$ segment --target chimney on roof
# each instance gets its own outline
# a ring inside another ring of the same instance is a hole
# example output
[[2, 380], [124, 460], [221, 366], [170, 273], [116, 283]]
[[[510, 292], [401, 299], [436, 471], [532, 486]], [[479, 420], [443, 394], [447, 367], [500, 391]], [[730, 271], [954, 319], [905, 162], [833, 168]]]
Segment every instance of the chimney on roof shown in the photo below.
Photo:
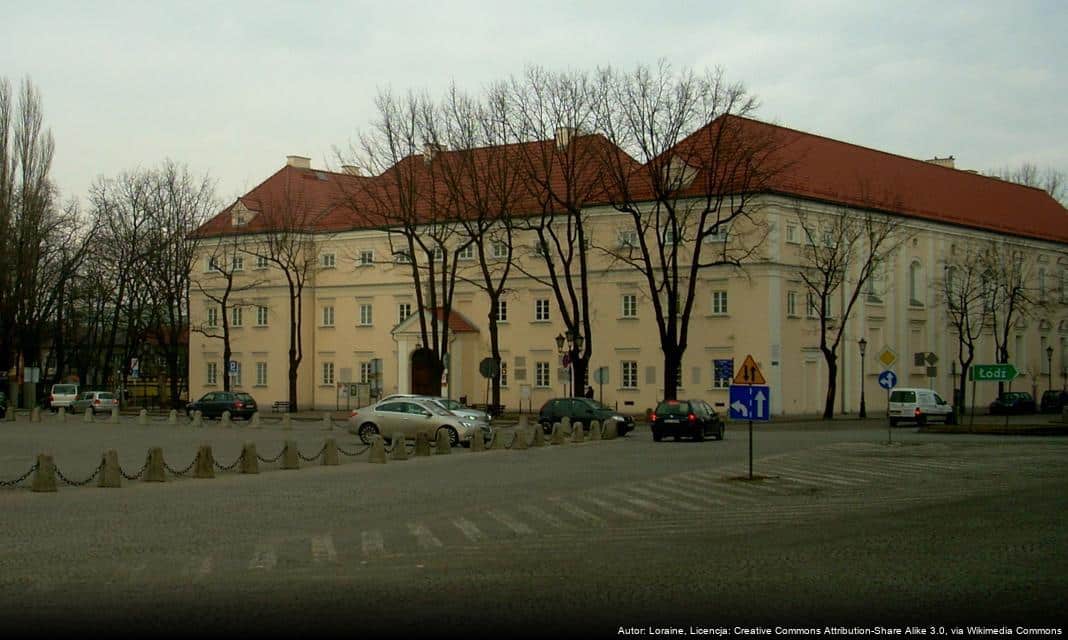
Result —
[[951, 155], [945, 158], [941, 158], [935, 157], [925, 161], [942, 167], [953, 169], [955, 168], [955, 157]]
[[445, 149], [442, 144], [430, 142], [425, 142], [423, 156], [425, 164], [430, 164], [436, 155]]
[[352, 165], [342, 165], [342, 173], [353, 176], [361, 176], [362, 174], [361, 170], [358, 166]]
[[286, 155], [286, 165], [292, 167], [306, 169], [310, 169], [310, 159], [311, 158], [297, 155]]
[[560, 126], [556, 128], [555, 135], [555, 141], [558, 150], [566, 149], [572, 139], [577, 136], [577, 129], [573, 127]]

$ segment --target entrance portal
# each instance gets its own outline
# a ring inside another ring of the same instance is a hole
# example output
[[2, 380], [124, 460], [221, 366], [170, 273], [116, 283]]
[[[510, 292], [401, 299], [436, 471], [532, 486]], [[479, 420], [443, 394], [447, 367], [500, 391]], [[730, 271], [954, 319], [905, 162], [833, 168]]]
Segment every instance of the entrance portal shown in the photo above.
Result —
[[411, 393], [419, 395], [439, 396], [441, 392], [441, 378], [444, 368], [437, 356], [431, 349], [424, 347], [414, 351], [411, 356]]

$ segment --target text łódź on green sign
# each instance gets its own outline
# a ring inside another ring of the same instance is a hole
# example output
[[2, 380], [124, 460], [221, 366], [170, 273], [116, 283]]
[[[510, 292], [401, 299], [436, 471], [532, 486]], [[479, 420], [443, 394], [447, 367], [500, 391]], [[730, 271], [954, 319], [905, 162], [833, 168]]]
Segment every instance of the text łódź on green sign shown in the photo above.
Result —
[[972, 365], [972, 380], [977, 381], [1007, 382], [1016, 378], [1018, 374], [1017, 368], [1010, 363], [1004, 364]]

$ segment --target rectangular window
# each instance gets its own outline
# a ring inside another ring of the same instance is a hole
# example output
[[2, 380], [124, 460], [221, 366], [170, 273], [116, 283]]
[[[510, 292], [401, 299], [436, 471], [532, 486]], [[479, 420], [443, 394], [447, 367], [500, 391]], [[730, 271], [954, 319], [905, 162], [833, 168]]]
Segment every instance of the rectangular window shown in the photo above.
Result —
[[219, 311], [218, 307], [212, 305], [207, 308], [206, 313], [206, 323], [209, 328], [214, 328], [218, 327], [219, 317], [218, 318]]
[[622, 388], [627, 389], [638, 389], [638, 363], [635, 361], [622, 361], [621, 366], [621, 374]]
[[267, 386], [267, 362], [256, 362], [256, 386]]
[[728, 312], [727, 300], [728, 300], [726, 291], [714, 291], [712, 295], [712, 313], [715, 315], [726, 315]]
[[393, 257], [395, 263], [400, 264], [411, 264], [411, 258], [407, 251], [402, 250], [394, 251]]
[[207, 362], [206, 380], [206, 384], [212, 386], [217, 385], [217, 379], [218, 367], [216, 362]]
[[460, 249], [457, 256], [459, 260], [474, 260], [474, 248], [473, 244], [468, 244], [468, 245]]
[[268, 325], [268, 308], [265, 306], [257, 306], [257, 325], [262, 327]]
[[535, 386], [541, 388], [547, 388], [551, 385], [549, 362], [539, 361], [535, 363]]
[[335, 310], [333, 306], [329, 305], [323, 307], [322, 312], [322, 323], [324, 327], [329, 327], [334, 326], [335, 314]]
[[398, 323], [402, 323], [409, 318], [412, 314], [412, 308], [411, 303], [398, 303]]
[[231, 361], [230, 366], [231, 366], [230, 375], [232, 387], [240, 387], [242, 384], [242, 367], [240, 362], [235, 361]]
[[811, 291], [806, 294], [806, 318], [815, 318], [819, 317], [819, 310], [816, 301], [816, 296]]
[[799, 239], [798, 228], [796, 224], [786, 224], [786, 242], [792, 244], [799, 244]]
[[359, 305], [359, 322], [361, 326], [371, 326], [373, 323], [373, 308], [371, 304], [367, 303], [363, 303]]
[[266, 269], [268, 266], [268, 257], [261, 255], [256, 255], [256, 269]]
[[332, 253], [324, 253], [320, 255], [320, 266], [325, 269], [331, 269], [336, 267], [336, 254]]
[[500, 364], [499, 376], [500, 380], [500, 387], [508, 387], [508, 367], [507, 363], [502, 361]]
[[373, 367], [372, 362], [360, 362], [360, 376], [359, 381], [365, 384], [369, 383], [373, 377]]
[[548, 244], [539, 240], [535, 245], [534, 250], [536, 256], [543, 257], [549, 255], [549, 249]]
[[232, 257], [232, 271], [243, 271], [244, 267], [244, 260], [243, 256], [238, 255]]
[[787, 294], [787, 317], [797, 317], [797, 293], [794, 291], [789, 291]]
[[639, 245], [637, 231], [633, 229], [621, 229], [618, 233], [618, 248], [628, 249], [629, 248], [637, 248]]
[[243, 308], [239, 306], [235, 306], [231, 308], [231, 327], [241, 327], [243, 319]]
[[635, 294], [624, 294], [622, 297], [622, 318], [637, 318], [637, 302]]
[[674, 229], [670, 228], [666, 228], [663, 233], [663, 244], [666, 246], [674, 245], [678, 243], [679, 239], [678, 235]]
[[334, 362], [322, 362], [322, 385], [334, 385]]
[[[732, 382], [732, 378], [730, 374], [733, 370], [733, 359], [726, 359], [718, 361], [714, 361], [712, 370], [713, 384], [713, 388], [722, 389], [729, 388]], [[719, 361], [719, 366], [716, 365]]]
[[535, 299], [535, 321], [549, 321], [550, 318], [549, 313], [549, 299]]
[[208, 257], [206, 271], [209, 272], [215, 272], [219, 271], [217, 258], [214, 256]]
[[508, 249], [507, 244], [501, 241], [494, 241], [492, 245], [492, 254], [493, 258], [500, 259], [507, 258], [508, 254]]
[[711, 232], [704, 236], [704, 243], [721, 243], [726, 242], [728, 234], [729, 223], [725, 222], [720, 222], [718, 225], [714, 225], [714, 230], [710, 229]]
[[365, 250], [360, 250], [359, 257], [359, 262], [360, 266], [369, 266], [373, 265], [374, 261], [374, 255], [372, 250]]
[[498, 323], [504, 322], [508, 322], [508, 308], [507, 301], [503, 299], [498, 300], [496, 319]]

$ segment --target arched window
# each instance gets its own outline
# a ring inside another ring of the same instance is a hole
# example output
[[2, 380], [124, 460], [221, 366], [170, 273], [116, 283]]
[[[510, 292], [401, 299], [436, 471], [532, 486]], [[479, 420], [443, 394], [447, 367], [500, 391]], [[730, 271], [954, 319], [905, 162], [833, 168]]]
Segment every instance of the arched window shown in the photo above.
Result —
[[910, 304], [916, 306], [922, 306], [921, 296], [921, 288], [922, 268], [919, 261], [915, 260], [909, 265], [909, 272], [908, 276], [909, 288]]

